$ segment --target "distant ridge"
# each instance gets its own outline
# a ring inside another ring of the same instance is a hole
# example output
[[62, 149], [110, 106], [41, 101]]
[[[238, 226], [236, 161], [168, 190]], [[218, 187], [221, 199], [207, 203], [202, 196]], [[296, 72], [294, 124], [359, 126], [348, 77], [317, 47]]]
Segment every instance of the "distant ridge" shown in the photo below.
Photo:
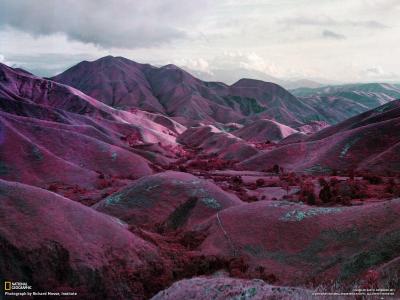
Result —
[[[311, 122], [322, 121], [333, 124], [395, 99], [389, 95], [378, 94], [370, 91], [366, 95], [354, 92], [357, 96], [352, 98], [341, 95], [332, 97], [318, 94], [324, 88], [318, 88], [315, 95], [304, 97], [296, 97], [288, 91], [277, 84], [254, 79], [241, 79], [230, 86], [219, 82], [208, 82], [200, 80], [181, 68], [171, 64], [161, 67], [155, 67], [148, 64], [143, 64], [121, 57], [107, 56], [91, 62], [84, 61], [55, 76], [52, 80], [72, 86], [114, 108], [126, 110], [137, 108], [152, 112], [161, 113], [185, 125], [195, 124], [201, 121], [211, 124], [218, 123], [246, 123], [261, 119], [267, 119], [274, 120], [285, 125], [296, 128]], [[298, 89], [293, 92], [300, 96], [311, 93], [312, 89]]]

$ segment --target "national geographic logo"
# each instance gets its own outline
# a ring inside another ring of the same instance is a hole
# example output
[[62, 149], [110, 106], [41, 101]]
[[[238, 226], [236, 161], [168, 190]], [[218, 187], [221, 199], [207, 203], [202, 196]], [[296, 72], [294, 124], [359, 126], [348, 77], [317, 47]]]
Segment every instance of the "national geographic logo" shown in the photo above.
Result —
[[5, 281], [4, 284], [4, 289], [5, 291], [20, 290], [31, 290], [32, 288], [33, 287], [27, 284], [29, 283], [25, 282], [19, 282]]

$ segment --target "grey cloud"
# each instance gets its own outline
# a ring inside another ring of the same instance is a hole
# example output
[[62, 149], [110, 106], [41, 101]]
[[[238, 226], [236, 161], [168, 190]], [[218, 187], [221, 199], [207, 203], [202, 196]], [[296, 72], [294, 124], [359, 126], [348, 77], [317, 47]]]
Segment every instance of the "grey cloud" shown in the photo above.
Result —
[[364, 21], [354, 22], [348, 21], [350, 25], [357, 26], [365, 27], [373, 29], [386, 29], [390, 27], [382, 23], [376, 21], [370, 20], [372, 21]]
[[343, 20], [339, 20], [325, 16], [314, 17], [308, 16], [299, 16], [295, 17], [287, 18], [280, 21], [289, 26], [321, 26], [337, 26], [358, 27], [362, 27], [370, 29], [385, 29], [390, 27], [380, 22], [374, 20], [362, 21]]
[[399, 75], [393, 72], [386, 72], [382, 67], [378, 66], [374, 66], [363, 70], [359, 73], [362, 77], [366, 77], [370, 79], [377, 80], [391, 80], [398, 79], [399, 77]]
[[346, 39], [346, 36], [343, 35], [329, 30], [324, 30], [322, 33], [322, 37], [324, 38], [340, 40]]
[[[35, 36], [51, 35], [57, 33], [64, 33], [69, 39], [97, 45], [106, 48], [128, 48], [151, 47], [188, 37], [188, 32], [183, 29], [200, 17], [199, 8], [205, 6], [191, 1], [179, 0], [155, 0], [151, 1], [129, 0], [38, 0], [34, 1], [14, 0], [0, 0], [0, 27], [9, 26], [29, 33]], [[209, 0], [202, 0], [206, 5]]]
[[380, 68], [374, 67], [373, 68], [369, 68], [365, 70], [365, 74], [366, 73], [377, 75], [381, 75], [382, 74], [382, 70]]
[[367, 7], [368, 9], [372, 9], [375, 11], [380, 10], [384, 10], [398, 9], [400, 8], [400, 4], [398, 0], [364, 0], [362, 3], [363, 7]]

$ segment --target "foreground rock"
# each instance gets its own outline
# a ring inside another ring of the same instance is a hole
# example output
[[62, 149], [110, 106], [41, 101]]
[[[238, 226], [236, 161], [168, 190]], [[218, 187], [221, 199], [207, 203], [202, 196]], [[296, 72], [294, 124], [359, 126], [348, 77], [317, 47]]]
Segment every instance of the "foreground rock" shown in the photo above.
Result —
[[200, 277], [198, 278], [187, 279], [175, 283], [169, 288], [160, 292], [151, 299], [154, 300], [176, 300], [191, 299], [204, 300], [213, 299], [217, 300], [234, 299], [251, 299], [255, 300], [268, 299], [281, 300], [285, 299], [289, 300], [304, 299], [311, 299], [312, 295], [310, 291], [298, 288], [274, 286], [269, 285], [261, 280], [246, 280], [221, 277], [208, 278], [204, 277]]

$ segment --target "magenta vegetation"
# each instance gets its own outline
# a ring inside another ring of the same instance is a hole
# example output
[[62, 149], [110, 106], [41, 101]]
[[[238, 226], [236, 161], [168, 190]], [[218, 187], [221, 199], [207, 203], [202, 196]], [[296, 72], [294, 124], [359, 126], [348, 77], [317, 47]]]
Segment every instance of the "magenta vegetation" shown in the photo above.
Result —
[[121, 57], [108, 56], [92, 62], [85, 61], [50, 79], [37, 77], [25, 71], [0, 64], [0, 279], [29, 283], [37, 290], [66, 291], [78, 292], [79, 299], [250, 299], [309, 299], [313, 292], [350, 291], [356, 288], [399, 288], [400, 280], [400, 99], [399, 88], [381, 84], [294, 90], [290, 92], [278, 85], [257, 80], [243, 79], [230, 86], [220, 82], [204, 82], [173, 65], [158, 67], [137, 63]]

